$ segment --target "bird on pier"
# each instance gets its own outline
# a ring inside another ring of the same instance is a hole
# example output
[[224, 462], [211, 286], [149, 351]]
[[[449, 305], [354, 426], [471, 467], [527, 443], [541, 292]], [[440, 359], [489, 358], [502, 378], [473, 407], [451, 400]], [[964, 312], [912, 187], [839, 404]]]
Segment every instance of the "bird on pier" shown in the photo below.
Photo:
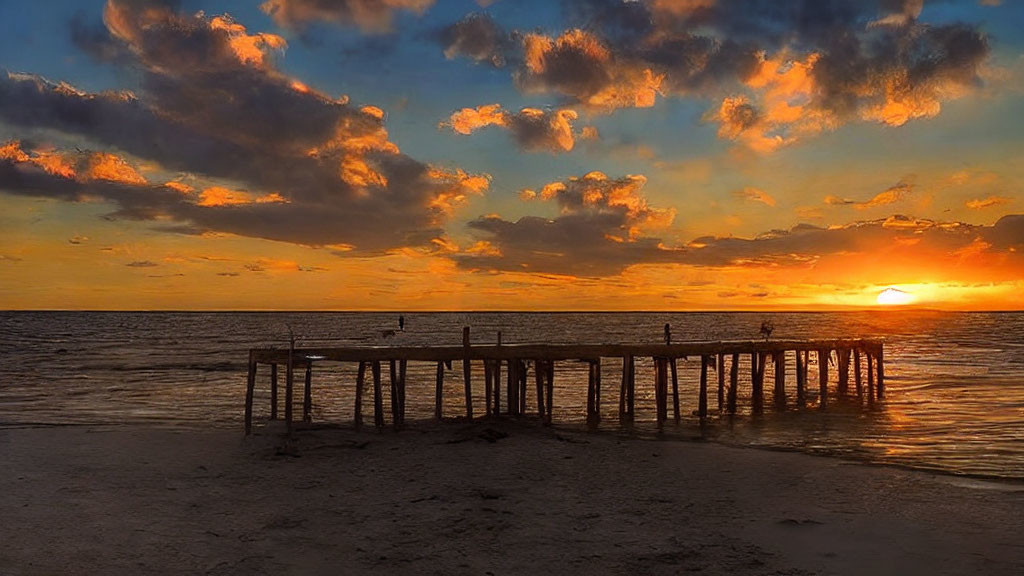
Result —
[[762, 322], [760, 329], [760, 333], [764, 338], [767, 341], [770, 337], [774, 329], [773, 323], [769, 319]]

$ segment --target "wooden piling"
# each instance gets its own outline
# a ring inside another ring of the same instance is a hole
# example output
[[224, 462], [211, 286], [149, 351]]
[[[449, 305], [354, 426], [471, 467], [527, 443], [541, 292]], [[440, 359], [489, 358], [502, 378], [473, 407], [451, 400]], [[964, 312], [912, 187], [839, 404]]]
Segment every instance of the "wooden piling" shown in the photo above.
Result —
[[500, 415], [501, 403], [501, 372], [502, 362], [498, 360], [493, 363], [492, 369], [493, 401], [492, 412], [495, 416]]
[[716, 373], [717, 379], [717, 410], [721, 413], [724, 408], [725, 366], [725, 357], [724, 353], [719, 353], [717, 356], [717, 369]]
[[365, 381], [366, 363], [361, 360], [358, 364], [355, 393], [354, 408], [354, 425], [357, 431], [362, 427], [362, 414], [363, 394]]
[[373, 361], [372, 366], [372, 374], [374, 389], [374, 416], [375, 426], [379, 429], [383, 427], [385, 423], [383, 411], [382, 385], [381, 382], [381, 361]]
[[866, 352], [867, 362], [867, 397], [869, 406], [874, 405], [875, 395], [875, 389], [874, 374], [875, 374], [873, 357], [870, 352]]
[[435, 394], [435, 419], [441, 420], [443, 416], [443, 394], [444, 374], [445, 366], [443, 361], [438, 361], [436, 369]]
[[763, 413], [764, 401], [764, 374], [767, 357], [765, 353], [760, 352], [756, 352], [751, 354], [752, 368], [752, 410], [753, 414], [759, 414]]
[[592, 361], [588, 361], [588, 375], [587, 396], [586, 417], [588, 424], [594, 424], [596, 421], [594, 416], [596, 411], [596, 398], [595, 375], [594, 364]]
[[624, 356], [622, 359], [622, 372], [619, 399], [619, 414], [620, 422], [626, 415], [626, 393], [628, 378], [629, 363], [628, 358]]
[[285, 416], [287, 432], [290, 434], [293, 426], [293, 400], [294, 378], [294, 347], [294, 337], [290, 337], [290, 342], [286, 370], [285, 395]]
[[595, 391], [594, 412], [595, 420], [599, 422], [601, 419], [601, 361], [599, 357], [591, 362], [594, 368]]
[[856, 348], [853, 350], [854, 364], [855, 387], [858, 397], [862, 397], [863, 395], [862, 375], [861, 354], [860, 348]]
[[730, 381], [727, 399], [727, 412], [731, 414], [735, 414], [737, 409], [738, 377], [739, 360], [740, 355], [735, 353], [732, 354], [730, 370]]
[[847, 348], [836, 349], [838, 376], [838, 381], [837, 388], [839, 397], [844, 397], [848, 394], [849, 380], [849, 367], [851, 350]]
[[507, 415], [517, 415], [519, 404], [517, 396], [518, 386], [518, 359], [510, 359], [507, 363], [506, 397], [507, 405]]
[[655, 367], [655, 387], [656, 409], [656, 418], [658, 426], [661, 427], [667, 418], [667, 363], [664, 358], [654, 357], [653, 359]]
[[786, 408], [785, 383], [785, 351], [773, 352], [774, 368], [774, 378], [773, 401], [775, 409], [783, 412]]
[[796, 373], [797, 387], [796, 396], [797, 406], [801, 408], [806, 407], [806, 399], [805, 392], [807, 377], [807, 354], [797, 349], [796, 354]]
[[492, 414], [492, 379], [493, 363], [489, 360], [484, 360], [483, 363], [484, 368], [485, 390], [485, 416], [488, 416]]
[[545, 418], [544, 385], [544, 376], [546, 373], [546, 362], [541, 360], [535, 360], [535, 380], [537, 404], [537, 414], [543, 422]]
[[705, 355], [701, 355], [701, 368], [699, 384], [698, 407], [698, 416], [702, 421], [706, 419], [707, 415], [707, 381], [708, 365], [710, 362], [710, 358]]
[[312, 361], [307, 359], [306, 364], [304, 383], [303, 417], [303, 422], [308, 423], [312, 421], [312, 398], [311, 389]]
[[827, 349], [819, 349], [817, 352], [819, 379], [819, 407], [823, 409], [827, 407], [828, 385], [828, 364], [831, 351]]
[[877, 373], [877, 397], [880, 401], [884, 395], [884, 372], [883, 365], [884, 357], [882, 345], [879, 345], [876, 365]]
[[465, 392], [466, 414], [467, 419], [473, 420], [473, 411], [471, 381], [471, 368], [470, 359], [471, 355], [470, 346], [470, 327], [466, 326], [463, 329], [463, 368]]
[[405, 422], [406, 388], [407, 360], [401, 359], [399, 362], [399, 377], [397, 390], [398, 396], [398, 401], [397, 422], [396, 427], [403, 427]]
[[277, 420], [278, 416], [278, 367], [277, 363], [271, 363], [271, 379], [270, 402], [270, 420]]
[[254, 352], [250, 351], [249, 355], [246, 392], [245, 405], [245, 434], [250, 435], [252, 431], [252, 422], [254, 394], [257, 366]]
[[390, 401], [393, 427], [397, 428], [399, 425], [399, 411], [398, 384], [397, 363], [395, 359], [391, 359], [389, 362]]
[[517, 371], [518, 383], [517, 396], [519, 403], [517, 414], [521, 416], [526, 414], [527, 402], [528, 364], [524, 361], [520, 359]]
[[549, 425], [552, 423], [553, 411], [553, 379], [555, 370], [554, 369], [555, 364], [554, 360], [550, 360], [546, 364], [547, 373], [546, 378], [546, 386], [547, 386], [545, 398], [546, 404], [546, 424]]
[[671, 358], [668, 360], [671, 373], [674, 422], [679, 423], [681, 418], [679, 396], [678, 383], [677, 362], [676, 358]]

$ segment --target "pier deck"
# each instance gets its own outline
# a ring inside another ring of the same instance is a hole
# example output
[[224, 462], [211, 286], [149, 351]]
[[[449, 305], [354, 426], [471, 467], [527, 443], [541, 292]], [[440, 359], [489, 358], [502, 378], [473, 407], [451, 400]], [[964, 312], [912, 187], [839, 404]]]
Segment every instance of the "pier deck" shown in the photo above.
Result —
[[[386, 362], [390, 377], [391, 421], [396, 428], [404, 425], [407, 362], [436, 363], [435, 417], [441, 419], [445, 370], [451, 370], [455, 361], [462, 364], [466, 418], [473, 419], [473, 364], [483, 366], [486, 415], [501, 414], [503, 400], [506, 414], [521, 415], [527, 412], [528, 363], [532, 363], [536, 390], [536, 413], [547, 423], [551, 422], [554, 371], [555, 362], [584, 362], [590, 364], [586, 412], [588, 422], [597, 422], [601, 416], [601, 360], [617, 357], [622, 363], [618, 413], [621, 421], [632, 420], [635, 413], [636, 358], [653, 359], [656, 421], [661, 426], [667, 419], [670, 398], [676, 422], [680, 419], [677, 358], [701, 358], [697, 416], [703, 420], [708, 414], [708, 369], [717, 374], [717, 406], [721, 412], [736, 413], [740, 356], [750, 356], [751, 409], [755, 414], [763, 411], [765, 366], [771, 359], [774, 373], [773, 391], [774, 409], [786, 410], [785, 378], [787, 357], [795, 361], [797, 407], [807, 406], [808, 369], [813, 353], [818, 369], [818, 407], [824, 409], [828, 403], [830, 363], [837, 368], [835, 392], [841, 397], [849, 393], [849, 375], [852, 362], [857, 396], [865, 396], [862, 360], [866, 361], [867, 401], [883, 398], [884, 390], [883, 340], [875, 338], [788, 340], [757, 340], [671, 343], [670, 327], [666, 326], [665, 344], [526, 344], [470, 345], [469, 328], [464, 329], [462, 346], [356, 346], [295, 348], [294, 339], [288, 348], [254, 348], [249, 351], [245, 412], [246, 435], [252, 431], [254, 389], [259, 364], [271, 366], [271, 420], [278, 417], [278, 367], [285, 368], [284, 418], [290, 431], [293, 423], [294, 383], [296, 370], [305, 370], [302, 421], [312, 420], [312, 366], [324, 362], [349, 362], [358, 364], [354, 398], [354, 426], [361, 427], [363, 398], [368, 379], [372, 381], [374, 425], [385, 426], [381, 370]], [[502, 395], [502, 371], [506, 377]]]

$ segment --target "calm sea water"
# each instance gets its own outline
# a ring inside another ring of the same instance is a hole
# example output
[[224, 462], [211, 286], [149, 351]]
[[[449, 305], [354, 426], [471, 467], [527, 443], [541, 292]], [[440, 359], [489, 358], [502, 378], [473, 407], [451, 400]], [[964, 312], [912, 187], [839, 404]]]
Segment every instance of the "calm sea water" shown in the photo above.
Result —
[[[406, 313], [406, 330], [386, 339], [381, 331], [397, 328], [396, 313], [160, 313], [0, 312], [0, 426], [146, 423], [162, 425], [238, 427], [241, 434], [247, 349], [256, 346], [285, 346], [290, 327], [303, 345], [342, 344], [460, 344], [462, 325], [472, 326], [474, 342], [493, 343], [500, 329], [505, 343], [543, 342], [560, 343], [660, 342], [664, 323], [672, 323], [674, 340], [756, 339], [762, 320], [772, 320], [777, 338], [880, 336], [886, 338], [887, 397], [871, 410], [857, 402], [831, 403], [825, 412], [813, 409], [749, 416], [749, 369], [741, 359], [740, 402], [745, 410], [738, 417], [717, 417], [702, 431], [691, 414], [696, 407], [699, 358], [680, 363], [680, 391], [685, 421], [668, 427], [667, 436], [693, 437], [702, 435], [726, 443], [783, 448], [979, 476], [1024, 479], [1024, 313], [964, 313], [887, 311], [828, 313]], [[314, 420], [351, 423], [355, 366], [323, 364], [314, 377]], [[564, 425], [579, 425], [584, 418], [586, 365], [566, 363], [557, 367], [555, 381], [555, 420]], [[428, 418], [433, 414], [434, 365], [409, 365], [407, 419]], [[640, 433], [653, 432], [653, 367], [649, 359], [638, 363], [637, 429]], [[610, 360], [604, 363], [604, 428], [616, 431], [617, 389], [621, 363]], [[446, 415], [457, 416], [463, 410], [461, 369], [448, 372]], [[269, 414], [269, 370], [262, 370], [257, 384], [256, 418]], [[483, 413], [482, 376], [477, 369], [477, 413]], [[787, 383], [792, 396], [795, 379], [791, 358]], [[771, 408], [770, 375], [766, 387], [766, 408]], [[811, 365], [810, 381], [815, 382], [816, 366]]]

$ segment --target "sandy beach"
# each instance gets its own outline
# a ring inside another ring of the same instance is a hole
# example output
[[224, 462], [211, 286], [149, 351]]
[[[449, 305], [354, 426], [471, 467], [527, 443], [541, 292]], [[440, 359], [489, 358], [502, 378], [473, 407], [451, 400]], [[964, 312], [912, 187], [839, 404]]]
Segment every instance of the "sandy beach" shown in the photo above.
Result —
[[473, 424], [418, 424], [399, 433], [329, 429], [302, 432], [287, 446], [275, 427], [248, 438], [232, 428], [206, 431], [135, 427], [63, 427], [0, 430], [0, 573], [7, 575], [94, 574], [680, 574], [1024, 574], [1024, 485], [973, 480], [790, 453], [734, 448], [703, 442], [661, 441], [538, 427], [529, 423], [493, 421]]

